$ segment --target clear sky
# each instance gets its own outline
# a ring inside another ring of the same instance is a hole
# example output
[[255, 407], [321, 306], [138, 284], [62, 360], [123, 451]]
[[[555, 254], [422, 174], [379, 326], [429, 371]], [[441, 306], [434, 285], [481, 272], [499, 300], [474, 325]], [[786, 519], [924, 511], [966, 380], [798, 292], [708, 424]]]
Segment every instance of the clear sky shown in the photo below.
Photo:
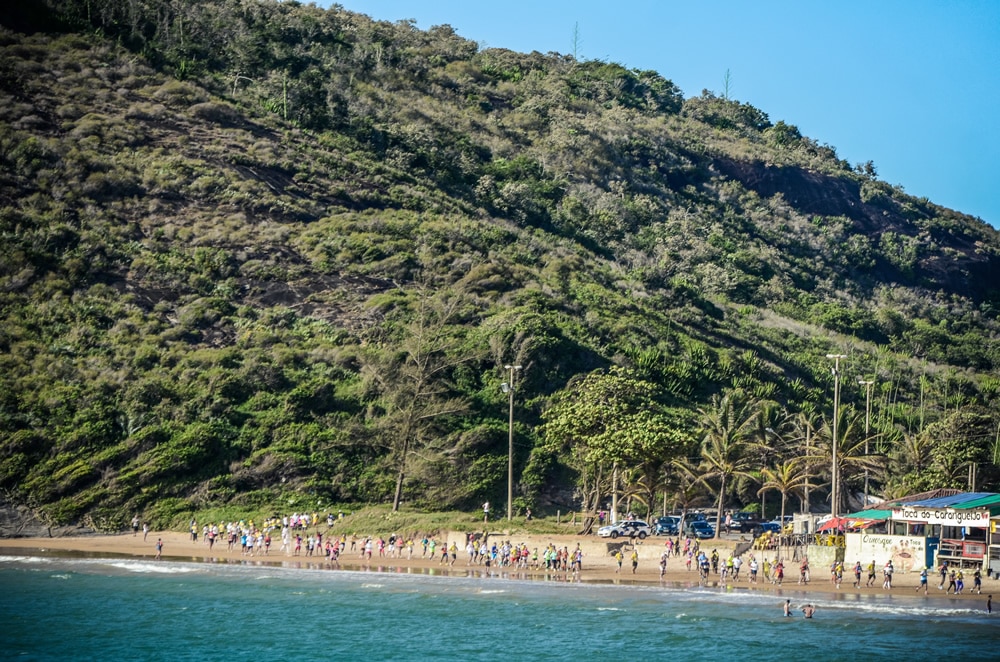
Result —
[[388, 22], [414, 18], [419, 29], [448, 23], [462, 36], [488, 47], [573, 54], [575, 29], [577, 58], [611, 61], [632, 68], [656, 70], [679, 86], [686, 97], [699, 95], [704, 88], [721, 95], [728, 70], [730, 98], [750, 103], [768, 114], [772, 122], [783, 120], [797, 126], [804, 135], [836, 148], [839, 156], [854, 164], [873, 160], [880, 178], [914, 195], [1000, 225], [1000, 0], [641, 0], [637, 1], [557, 0], [341, 0], [340, 6]]

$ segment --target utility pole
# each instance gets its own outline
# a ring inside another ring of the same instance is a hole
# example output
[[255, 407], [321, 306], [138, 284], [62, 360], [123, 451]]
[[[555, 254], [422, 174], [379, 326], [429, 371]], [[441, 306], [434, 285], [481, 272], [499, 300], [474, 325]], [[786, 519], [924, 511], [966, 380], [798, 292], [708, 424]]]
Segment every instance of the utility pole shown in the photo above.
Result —
[[839, 365], [840, 359], [846, 359], [848, 355], [838, 354], [827, 354], [826, 358], [834, 361], [832, 372], [834, 379], [834, 395], [832, 431], [831, 502], [831, 514], [833, 518], [839, 517], [839, 476], [837, 460], [839, 406], [840, 386], [840, 374]]
[[[864, 386], [866, 391], [865, 437], [865, 450], [866, 462], [869, 454], [870, 424], [871, 410], [871, 398], [872, 388], [875, 382], [872, 380], [859, 380], [858, 383]], [[869, 469], [866, 463], [864, 477], [864, 504], [866, 508], [869, 504]]]
[[507, 520], [512, 521], [513, 503], [513, 459], [514, 417], [514, 405], [515, 373], [523, 368], [521, 365], [504, 365], [505, 369], [509, 371], [509, 380], [501, 385], [501, 389], [508, 394], [509, 406], [509, 438], [508, 461], [508, 484], [507, 507]]

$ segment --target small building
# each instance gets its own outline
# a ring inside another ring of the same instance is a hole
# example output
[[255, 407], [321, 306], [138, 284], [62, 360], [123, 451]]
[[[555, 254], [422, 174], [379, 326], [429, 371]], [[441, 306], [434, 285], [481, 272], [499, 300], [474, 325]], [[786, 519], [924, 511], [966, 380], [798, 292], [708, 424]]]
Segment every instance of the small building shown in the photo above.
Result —
[[938, 490], [881, 503], [876, 507], [849, 514], [837, 520], [832, 526], [844, 533], [844, 560], [849, 563], [859, 559], [863, 564], [873, 560], [880, 566], [891, 560], [896, 572], [912, 572], [936, 567], [942, 563], [963, 568], [981, 567], [1000, 574], [1000, 534], [994, 536], [1000, 516], [1000, 494], [960, 492], [956, 490]]

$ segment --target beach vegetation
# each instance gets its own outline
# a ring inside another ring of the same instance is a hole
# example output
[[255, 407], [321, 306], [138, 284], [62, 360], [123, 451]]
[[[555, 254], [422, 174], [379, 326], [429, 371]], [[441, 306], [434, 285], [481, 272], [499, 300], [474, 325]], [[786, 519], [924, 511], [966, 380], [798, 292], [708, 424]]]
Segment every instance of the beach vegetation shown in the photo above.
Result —
[[[874, 495], [947, 486], [999, 491], [1000, 235], [994, 227], [883, 182], [870, 162], [856, 171], [828, 145], [726, 92], [685, 95], [665, 74], [582, 57], [484, 48], [447, 28], [377, 21], [334, 5], [236, 0], [27, 0], [0, 15], [0, 493], [7, 505], [28, 507], [45, 522], [125, 526], [134, 514], [171, 526], [195, 514], [273, 513], [332, 504], [351, 512], [474, 513], [485, 500], [504, 511], [512, 466], [515, 513], [545, 520], [575, 512], [578, 531], [613, 499], [642, 517], [693, 507], [779, 509], [774, 490], [820, 509], [831, 507], [832, 419], [837, 416], [840, 511], [857, 504], [867, 474]], [[838, 413], [827, 354], [844, 354]], [[504, 365], [520, 365], [511, 422]], [[793, 466], [809, 481], [800, 494], [787, 470]], [[874, 381], [869, 410], [859, 380]]]

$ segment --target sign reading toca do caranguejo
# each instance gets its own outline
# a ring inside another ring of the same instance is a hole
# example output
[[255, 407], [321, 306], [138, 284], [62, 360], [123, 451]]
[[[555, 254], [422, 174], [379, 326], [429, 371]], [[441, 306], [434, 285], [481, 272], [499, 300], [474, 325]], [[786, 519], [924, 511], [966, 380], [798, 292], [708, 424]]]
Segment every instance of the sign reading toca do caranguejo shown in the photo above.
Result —
[[925, 522], [929, 524], [938, 524], [946, 526], [959, 526], [984, 528], [989, 526], [990, 514], [988, 510], [968, 510], [921, 508], [904, 508], [892, 509], [892, 519]]

